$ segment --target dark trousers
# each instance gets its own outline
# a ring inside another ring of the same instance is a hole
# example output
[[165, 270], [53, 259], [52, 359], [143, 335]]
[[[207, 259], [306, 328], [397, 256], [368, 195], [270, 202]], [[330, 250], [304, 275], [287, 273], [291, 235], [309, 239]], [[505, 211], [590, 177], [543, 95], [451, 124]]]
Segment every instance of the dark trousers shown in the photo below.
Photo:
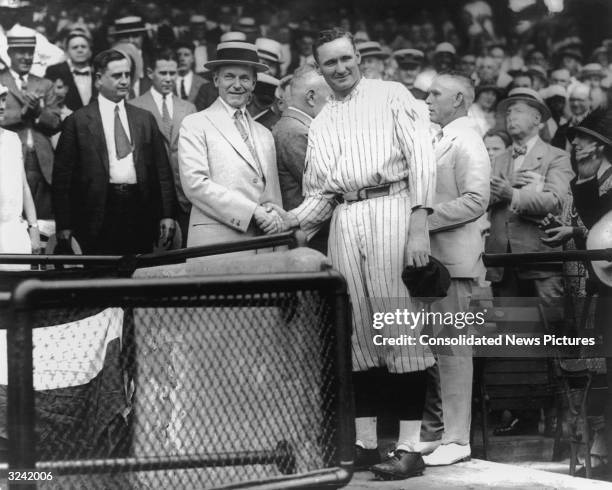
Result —
[[603, 351], [606, 358], [606, 374], [607, 388], [604, 406], [604, 418], [605, 424], [604, 433], [605, 441], [608, 453], [608, 471], [612, 473], [612, 330], [610, 324], [612, 316], [612, 288], [600, 284], [599, 287], [596, 307], [595, 312], [595, 325], [598, 331], [601, 332], [603, 339]]
[[99, 234], [86, 240], [81, 245], [87, 254], [115, 255], [147, 253], [152, 251], [154, 240], [149, 216], [140, 196], [140, 192], [137, 185], [117, 184], [109, 184], [104, 219]]
[[27, 181], [31, 191], [38, 219], [54, 219], [51, 198], [51, 187], [45, 179], [42, 173], [36, 153], [33, 149], [27, 149], [24, 155], [24, 164]]
[[376, 368], [365, 371], [353, 372], [353, 379], [355, 398], [355, 409], [356, 417], [377, 417], [385, 415], [390, 415], [396, 417], [400, 420], [422, 420], [427, 382], [426, 371], [419, 371], [399, 374], [389, 373], [386, 368]]

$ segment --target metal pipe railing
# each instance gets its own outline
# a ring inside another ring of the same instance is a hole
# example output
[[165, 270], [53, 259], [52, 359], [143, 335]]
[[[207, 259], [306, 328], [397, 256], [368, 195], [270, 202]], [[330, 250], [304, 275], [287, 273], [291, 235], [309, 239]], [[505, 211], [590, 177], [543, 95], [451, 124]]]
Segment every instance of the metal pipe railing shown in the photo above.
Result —
[[91, 266], [118, 266], [122, 268], [136, 268], [179, 263], [191, 258], [234, 252], [281, 246], [287, 246], [291, 248], [306, 246], [306, 235], [299, 230], [271, 235], [259, 236], [231, 242], [223, 242], [156, 253], [150, 253], [134, 255], [45, 255], [23, 254], [0, 254], [0, 264], [66, 265], [81, 264]]
[[598, 260], [612, 261], [612, 248], [605, 249], [585, 250], [573, 250], [553, 252], [504, 253], [488, 254], [483, 254], [483, 261], [486, 266], [495, 266], [520, 265], [538, 263], [564, 262], [579, 261], [600, 261]]

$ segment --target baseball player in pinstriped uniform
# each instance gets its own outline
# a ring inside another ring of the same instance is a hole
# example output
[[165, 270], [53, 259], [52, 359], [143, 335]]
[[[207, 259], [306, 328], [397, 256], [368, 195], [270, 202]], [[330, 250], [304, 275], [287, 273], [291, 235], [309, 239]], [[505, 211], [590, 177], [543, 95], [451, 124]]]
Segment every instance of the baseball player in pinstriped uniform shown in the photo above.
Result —
[[[395, 476], [407, 477], [422, 472], [424, 465], [419, 453], [412, 451], [411, 445], [419, 440], [425, 385], [424, 370], [435, 362], [427, 347], [375, 345], [374, 336], [397, 337], [410, 332], [408, 326], [390, 325], [378, 330], [372, 328], [373, 313], [399, 304], [412, 309], [408, 291], [400, 278], [404, 265], [411, 264], [419, 266], [428, 264], [429, 244], [427, 218], [435, 192], [435, 160], [430, 136], [428, 115], [418, 106], [409, 91], [399, 83], [364, 79], [359, 72], [360, 57], [350, 34], [338, 29], [321, 32], [315, 47], [315, 55], [321, 72], [335, 94], [311, 124], [303, 184], [305, 200], [299, 207], [283, 215], [285, 227], [299, 226], [311, 237], [319, 225], [331, 216], [329, 255], [333, 264], [346, 278], [353, 307], [353, 358], [356, 405], [356, 468], [366, 468], [381, 461], [377, 448], [376, 417], [381, 402], [386, 404], [400, 402], [400, 438], [393, 458], [399, 471]], [[392, 393], [393, 400], [383, 401], [384, 393]]]

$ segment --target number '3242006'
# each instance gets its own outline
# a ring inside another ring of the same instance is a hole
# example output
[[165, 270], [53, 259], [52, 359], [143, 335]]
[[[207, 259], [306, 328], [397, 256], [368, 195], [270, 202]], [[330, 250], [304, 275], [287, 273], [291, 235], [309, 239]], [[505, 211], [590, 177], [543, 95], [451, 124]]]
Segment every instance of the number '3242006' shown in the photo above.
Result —
[[8, 471], [8, 481], [49, 481], [53, 479], [53, 476], [51, 472], [39, 471]]

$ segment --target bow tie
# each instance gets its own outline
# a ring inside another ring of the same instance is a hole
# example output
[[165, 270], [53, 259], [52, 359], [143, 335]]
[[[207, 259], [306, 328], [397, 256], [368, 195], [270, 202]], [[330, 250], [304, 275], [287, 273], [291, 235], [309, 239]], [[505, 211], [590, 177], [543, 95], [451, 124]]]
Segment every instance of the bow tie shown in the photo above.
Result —
[[520, 146], [513, 145], [512, 150], [512, 158], [515, 159], [526, 154], [527, 153], [527, 149], [526, 145]]
[[83, 70], [76, 70], [76, 69], [72, 71], [73, 75], [82, 76], [90, 76], [91, 72], [87, 69]]

